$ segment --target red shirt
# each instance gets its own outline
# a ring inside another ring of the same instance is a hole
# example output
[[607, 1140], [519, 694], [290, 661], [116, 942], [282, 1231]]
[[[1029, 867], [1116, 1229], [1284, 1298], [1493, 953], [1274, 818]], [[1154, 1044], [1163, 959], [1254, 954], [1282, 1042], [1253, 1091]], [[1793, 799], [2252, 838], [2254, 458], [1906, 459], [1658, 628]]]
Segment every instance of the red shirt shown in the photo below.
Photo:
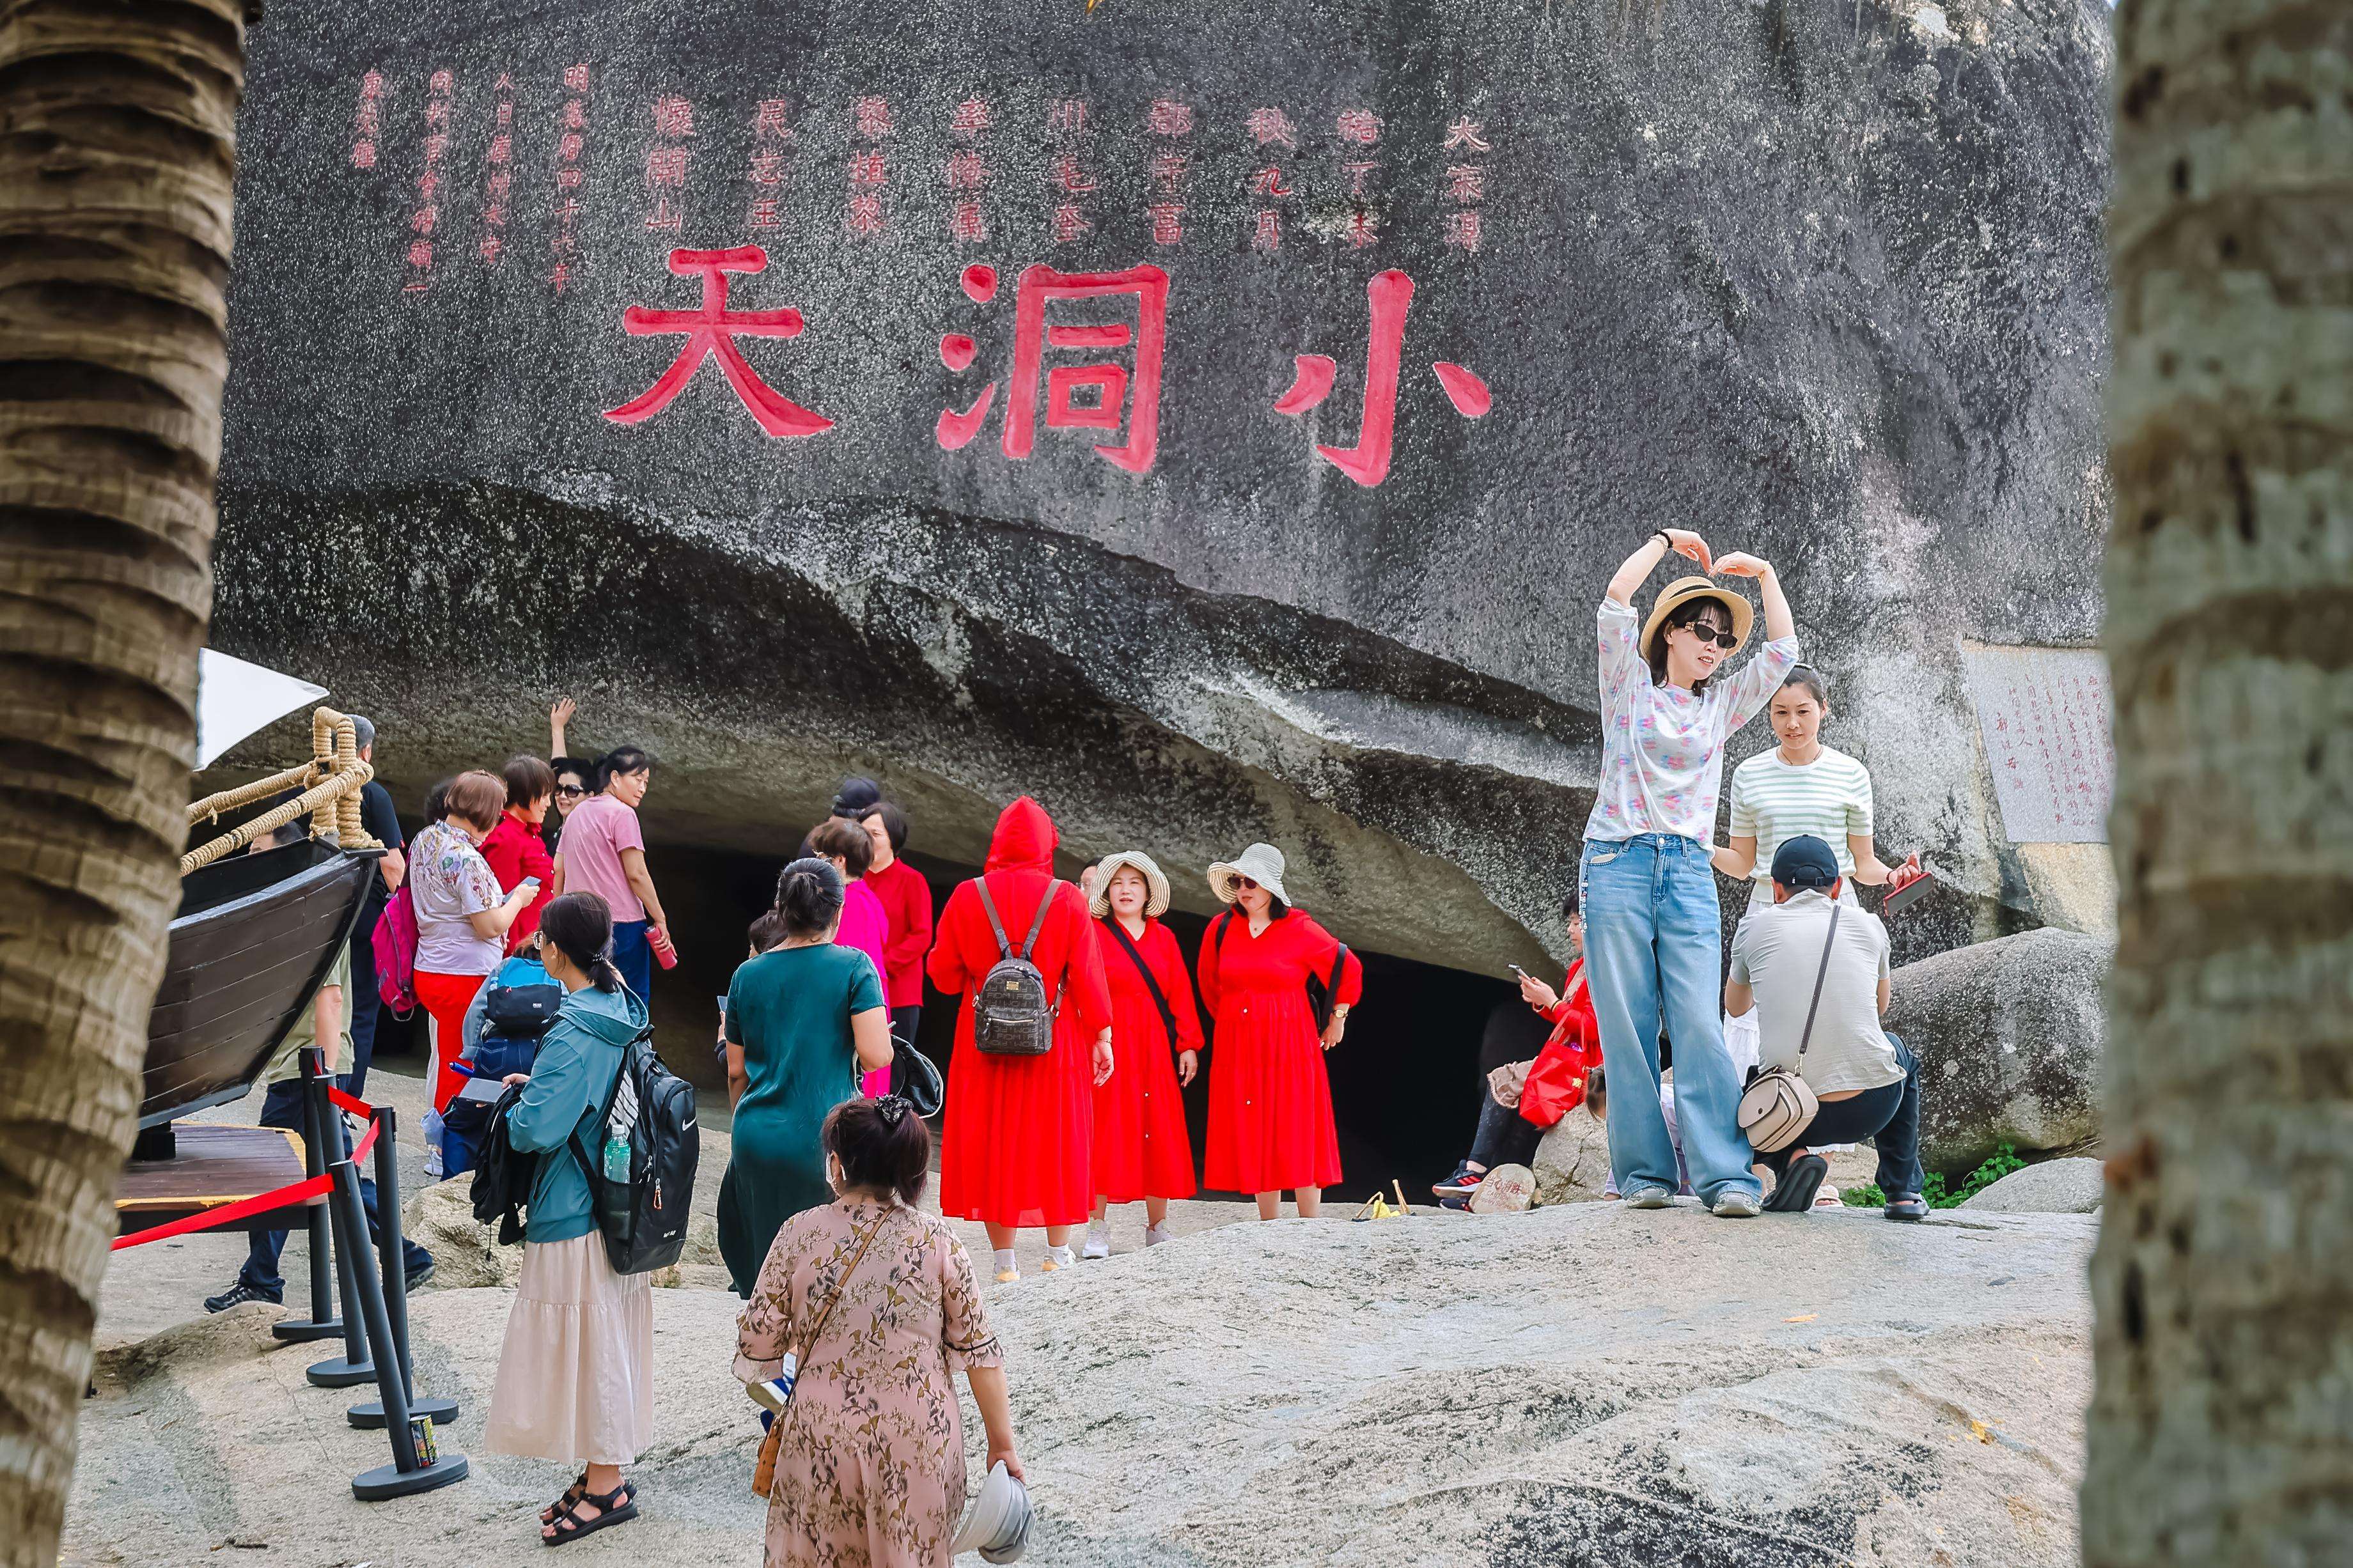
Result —
[[923, 999], [923, 961], [932, 945], [934, 931], [934, 900], [928, 880], [902, 859], [894, 858], [888, 867], [869, 873], [863, 879], [881, 902], [888, 921], [885, 973], [887, 1004], [893, 1008], [922, 1005]]
[[518, 914], [507, 935], [505, 952], [511, 955], [537, 931], [543, 909], [552, 898], [553, 860], [539, 832], [509, 808], [491, 833], [480, 843], [479, 851], [493, 871], [502, 890], [510, 893], [527, 877], [538, 876], [541, 885], [535, 899]]
[[1551, 1010], [1539, 1010], [1539, 1015], [1556, 1025], [1547, 1041], [1547, 1047], [1556, 1045], [1577, 1053], [1587, 1065], [1599, 1065], [1601, 1060], [1597, 1020], [1589, 988], [1583, 976], [1584, 962], [1581, 958], [1570, 964], [1563, 982], [1563, 993]]

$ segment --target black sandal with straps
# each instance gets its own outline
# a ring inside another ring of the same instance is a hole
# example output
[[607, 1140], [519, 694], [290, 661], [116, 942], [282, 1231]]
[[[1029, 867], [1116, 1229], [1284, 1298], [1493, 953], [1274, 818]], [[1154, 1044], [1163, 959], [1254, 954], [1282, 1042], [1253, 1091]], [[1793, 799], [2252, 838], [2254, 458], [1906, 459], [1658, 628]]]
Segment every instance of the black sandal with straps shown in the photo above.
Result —
[[[626, 1522], [638, 1517], [633, 1484], [626, 1479], [607, 1494], [584, 1494], [554, 1522], [554, 1535], [543, 1535], [543, 1545], [560, 1546], [611, 1525]], [[584, 1505], [594, 1506], [600, 1510], [596, 1517], [583, 1521], [578, 1510]], [[629, 1500], [617, 1502], [626, 1493]]]
[[553, 1525], [563, 1516], [586, 1494], [586, 1474], [585, 1468], [558, 1500], [540, 1511], [539, 1519], [543, 1527]]

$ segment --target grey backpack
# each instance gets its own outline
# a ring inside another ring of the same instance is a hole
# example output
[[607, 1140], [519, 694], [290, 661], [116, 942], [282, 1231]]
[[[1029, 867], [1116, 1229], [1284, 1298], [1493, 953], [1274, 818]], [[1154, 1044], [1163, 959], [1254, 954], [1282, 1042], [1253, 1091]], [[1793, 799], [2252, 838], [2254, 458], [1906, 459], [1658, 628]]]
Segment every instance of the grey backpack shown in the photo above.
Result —
[[1012, 948], [984, 876], [974, 881], [1001, 954], [982, 981], [973, 1006], [975, 1045], [982, 1053], [1039, 1057], [1050, 1051], [1060, 995], [1049, 997], [1044, 978], [1030, 957], [1061, 884], [1050, 879], [1026, 940], [1018, 951]]

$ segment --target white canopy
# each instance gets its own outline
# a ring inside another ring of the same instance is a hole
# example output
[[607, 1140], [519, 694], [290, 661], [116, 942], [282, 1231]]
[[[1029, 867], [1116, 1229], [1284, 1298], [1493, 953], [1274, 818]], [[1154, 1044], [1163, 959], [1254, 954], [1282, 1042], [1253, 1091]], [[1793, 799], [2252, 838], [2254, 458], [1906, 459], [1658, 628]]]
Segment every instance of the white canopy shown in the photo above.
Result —
[[232, 746], [282, 716], [327, 696], [327, 689], [205, 647], [199, 653], [196, 769], [202, 771]]

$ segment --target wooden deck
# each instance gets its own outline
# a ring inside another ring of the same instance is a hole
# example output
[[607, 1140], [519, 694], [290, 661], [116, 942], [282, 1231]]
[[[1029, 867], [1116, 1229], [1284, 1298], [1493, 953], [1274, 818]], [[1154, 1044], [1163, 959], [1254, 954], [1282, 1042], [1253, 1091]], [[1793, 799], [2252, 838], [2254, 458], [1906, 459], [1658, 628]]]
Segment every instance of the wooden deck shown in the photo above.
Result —
[[[132, 1235], [213, 1209], [216, 1209], [304, 1179], [303, 1145], [298, 1134], [277, 1129], [187, 1122], [176, 1124], [177, 1156], [169, 1160], [134, 1161], [125, 1166], [116, 1204], [120, 1234]], [[303, 1205], [269, 1210], [225, 1228], [241, 1231], [299, 1228], [304, 1222]]]

